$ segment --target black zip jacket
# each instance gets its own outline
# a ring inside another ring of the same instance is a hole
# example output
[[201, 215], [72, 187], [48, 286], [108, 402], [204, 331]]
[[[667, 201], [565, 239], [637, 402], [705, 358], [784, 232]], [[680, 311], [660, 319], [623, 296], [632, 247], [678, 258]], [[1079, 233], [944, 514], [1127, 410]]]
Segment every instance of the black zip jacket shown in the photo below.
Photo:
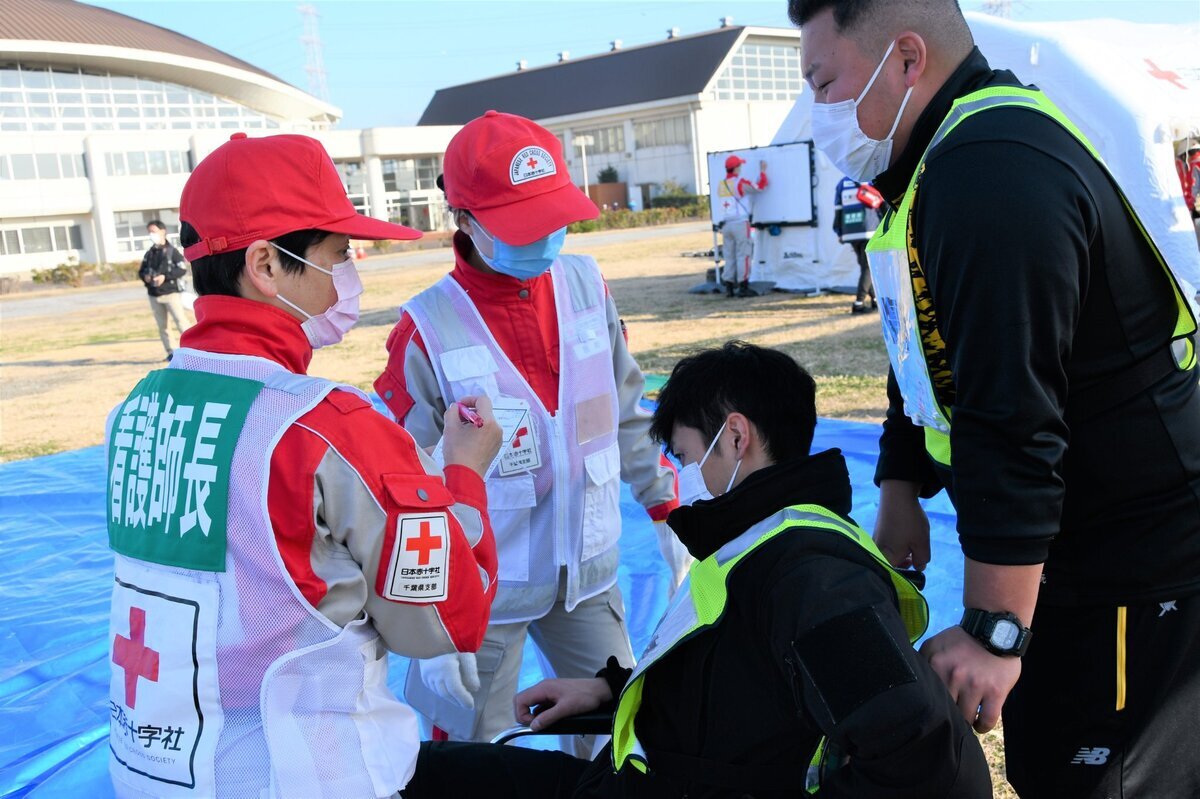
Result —
[[[575, 793], [577, 799], [628, 797], [755, 797], [802, 797], [808, 760], [823, 734], [851, 756], [847, 765], [828, 778], [818, 796], [862, 799], [991, 797], [991, 785], [982, 751], [941, 682], [908, 642], [889, 576], [861, 548], [838, 533], [806, 530], [782, 534], [745, 557], [732, 572], [725, 615], [720, 622], [667, 654], [646, 673], [643, 698], [635, 730], [648, 753], [651, 773], [647, 776], [628, 768], [614, 776], [608, 749], [592, 763]], [[697, 558], [704, 558], [757, 522], [792, 504], [817, 504], [845, 516], [850, 510], [851, 493], [844, 458], [834, 449], [809, 458], [760, 470], [724, 497], [675, 510], [667, 521]], [[618, 692], [630, 673], [611, 667], [602, 674]], [[712, 769], [688, 758], [706, 760], [737, 786], [711, 784]], [[784, 789], [763, 784], [773, 779], [789, 786]]]
[[[969, 558], [994, 565], [1046, 563], [1040, 601], [1061, 604], [1154, 602], [1182, 597], [1200, 590], [1200, 403], [1195, 370], [1185, 374], [1171, 369], [1168, 350], [1177, 315], [1173, 292], [1145, 239], [1131, 219], [1111, 179], [1080, 144], [1052, 120], [1034, 111], [1007, 108], [986, 111], [965, 120], [930, 153], [918, 185], [913, 221], [915, 249], [931, 291], [935, 322], [943, 340], [953, 383], [940, 395], [952, 418], [952, 469], [938, 467], [925, 455], [922, 432], [905, 417], [895, 379], [889, 379], [889, 407], [875, 480], [896, 478], [922, 483], [927, 497], [944, 485], [956, 507], [962, 549]], [[891, 204], [898, 205], [920, 158], [955, 99], [987, 86], [1021, 85], [1012, 72], [992, 70], [977, 48], [948, 80], [916, 122], [912, 138], [894, 165], [874, 182]], [[1133, 377], [1135, 366], [1149, 359], [1158, 365], [1147, 382]]]
[[[184, 256], [169, 243], [162, 246], [152, 245], [144, 255], [138, 274], [146, 286], [149, 296], [154, 297], [163, 296], [180, 291], [177, 281], [188, 273], [183, 266]], [[160, 286], [154, 286], [151, 282], [152, 278], [160, 275], [166, 279]]]

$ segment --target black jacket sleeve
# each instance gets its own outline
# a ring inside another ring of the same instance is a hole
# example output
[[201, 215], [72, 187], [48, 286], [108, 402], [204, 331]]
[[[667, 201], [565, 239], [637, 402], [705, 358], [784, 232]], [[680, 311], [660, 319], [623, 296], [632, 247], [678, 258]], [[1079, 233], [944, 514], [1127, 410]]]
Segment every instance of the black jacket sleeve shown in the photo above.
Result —
[[894, 479], [921, 484], [920, 497], [933, 497], [941, 488], [937, 474], [926, 452], [923, 429], [914, 423], [904, 412], [903, 399], [893, 372], [889, 367], [887, 387], [888, 407], [879, 444], [879, 456], [873, 481], [878, 485], [884, 480]]
[[184, 258], [177, 248], [169, 246], [169, 264], [170, 268], [167, 276], [169, 280], [176, 281], [185, 276], [187, 271], [184, 265]]
[[[929, 283], [955, 386], [951, 439], [954, 497], [963, 552], [976, 561], [1009, 565], [1041, 563], [1060, 525], [1064, 490], [1062, 467], [1068, 436], [1064, 413], [1068, 385], [1067, 366], [1086, 288], [1090, 244], [1097, 228], [1095, 204], [1078, 175], [1063, 162], [1029, 145], [973, 138], [931, 157], [916, 196], [917, 248]], [[1031, 119], [1027, 125], [1055, 124], [1017, 110]]]
[[138, 277], [145, 283], [149, 284], [150, 279], [155, 275], [153, 263], [154, 248], [152, 246], [144, 255], [138, 273]]
[[824, 777], [818, 797], [829, 799], [870, 796], [879, 799], [945, 797], [949, 799], [973, 799], [991, 796], [991, 782], [982, 750], [940, 680], [910, 644], [890, 586], [879, 573], [857, 562], [820, 554], [798, 562], [771, 589], [773, 649], [782, 655], [784, 677], [793, 683], [798, 712], [813, 718], [835, 748], [849, 757], [844, 766]]

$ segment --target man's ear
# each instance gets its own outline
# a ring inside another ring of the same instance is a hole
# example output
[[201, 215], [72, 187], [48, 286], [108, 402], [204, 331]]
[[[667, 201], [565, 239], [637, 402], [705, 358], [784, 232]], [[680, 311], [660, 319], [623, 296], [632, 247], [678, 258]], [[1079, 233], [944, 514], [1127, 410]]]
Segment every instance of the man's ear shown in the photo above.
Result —
[[896, 49], [904, 60], [905, 74], [905, 87], [909, 88], [915, 85], [918, 80], [928, 67], [928, 55], [925, 42], [919, 34], [908, 30], [896, 38]]
[[734, 449], [735, 457], [739, 459], [744, 458], [752, 443], [752, 437], [758, 434], [750, 420], [741, 413], [735, 412], [730, 414], [727, 421], [726, 435]]
[[257, 293], [266, 298], [274, 298], [279, 292], [277, 279], [281, 271], [280, 265], [271, 262], [274, 256], [273, 247], [265, 240], [257, 240], [246, 249], [245, 261], [243, 269], [242, 278], [250, 284]]
[[454, 221], [458, 229], [469, 236], [473, 233], [472, 217], [465, 210], [457, 209], [454, 215]]

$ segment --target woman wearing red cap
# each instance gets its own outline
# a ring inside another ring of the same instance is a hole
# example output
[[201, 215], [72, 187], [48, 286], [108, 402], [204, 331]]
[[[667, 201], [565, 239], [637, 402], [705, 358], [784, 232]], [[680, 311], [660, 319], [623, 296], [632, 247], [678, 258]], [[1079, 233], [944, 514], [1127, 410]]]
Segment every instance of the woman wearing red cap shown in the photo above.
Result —
[[387, 650], [419, 658], [479, 648], [495, 589], [495, 550], [481, 474], [498, 450], [500, 433], [486, 397], [460, 399], [475, 405], [480, 426], [459, 424], [456, 410], [446, 426], [444, 478], [405, 433], [373, 409], [362, 392], [305, 374], [315, 348], [337, 343], [357, 319], [361, 283], [347, 251], [350, 239], [417, 239], [418, 232], [359, 216], [347, 198], [332, 161], [316, 139], [292, 135], [250, 139], [239, 133], [196, 166], [180, 198], [181, 240], [195, 275], [197, 324], [185, 333], [168, 369], [151, 372], [109, 418], [109, 540], [116, 553], [111, 623], [110, 770], [117, 796], [390, 797], [406, 785], [414, 770], [419, 736], [415, 716], [387, 688]]
[[754, 196], [765, 190], [768, 184], [766, 173], [767, 162], [761, 161], [759, 180], [755, 183], [740, 177], [740, 169], [747, 161], [736, 155], [729, 155], [725, 162], [727, 173], [718, 190], [718, 195], [722, 201], [721, 213], [725, 264], [722, 275], [727, 297], [751, 297], [756, 295], [749, 287], [749, 278], [753, 253], [753, 243], [751, 223]]
[[523, 117], [490, 112], [466, 125], [448, 145], [442, 182], [457, 225], [454, 271], [404, 306], [401, 319], [388, 341], [389, 363], [375, 389], [421, 446], [433, 446], [442, 435], [444, 410], [464, 395], [489, 396], [505, 431], [505, 444], [487, 476], [488, 505], [497, 539], [500, 583], [489, 629], [478, 655], [450, 655], [413, 665], [406, 688], [406, 699], [454, 740], [486, 740], [513, 723], [512, 706], [525, 638], [530, 633], [557, 676], [588, 676], [612, 654], [627, 665], [633, 659], [616, 582], [621, 519], [618, 490], [623, 477], [652, 518], [678, 583], [686, 566], [686, 554], [662, 521], [676, 505], [673, 470], [648, 437], [649, 417], [639, 406], [644, 378], [623, 341], [616, 307], [592, 258], [559, 254], [569, 223], [598, 216], [596, 206], [572, 183], [556, 136]]

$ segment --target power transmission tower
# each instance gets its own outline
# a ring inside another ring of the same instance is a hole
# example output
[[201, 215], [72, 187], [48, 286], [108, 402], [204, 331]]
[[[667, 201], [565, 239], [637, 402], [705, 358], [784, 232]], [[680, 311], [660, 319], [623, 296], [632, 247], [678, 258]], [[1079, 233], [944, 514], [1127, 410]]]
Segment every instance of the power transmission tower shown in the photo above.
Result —
[[323, 50], [318, 27], [318, 13], [314, 4], [300, 4], [297, 8], [303, 19], [304, 31], [300, 39], [305, 48], [306, 58], [305, 70], [307, 74], [309, 93], [327, 102], [329, 99], [325, 68], [323, 62]]
[[1002, 18], [1011, 18], [1014, 10], [1014, 6], [1022, 7], [1026, 5], [1024, 2], [1014, 2], [1014, 0], [983, 0], [980, 4], [980, 10], [985, 13]]

